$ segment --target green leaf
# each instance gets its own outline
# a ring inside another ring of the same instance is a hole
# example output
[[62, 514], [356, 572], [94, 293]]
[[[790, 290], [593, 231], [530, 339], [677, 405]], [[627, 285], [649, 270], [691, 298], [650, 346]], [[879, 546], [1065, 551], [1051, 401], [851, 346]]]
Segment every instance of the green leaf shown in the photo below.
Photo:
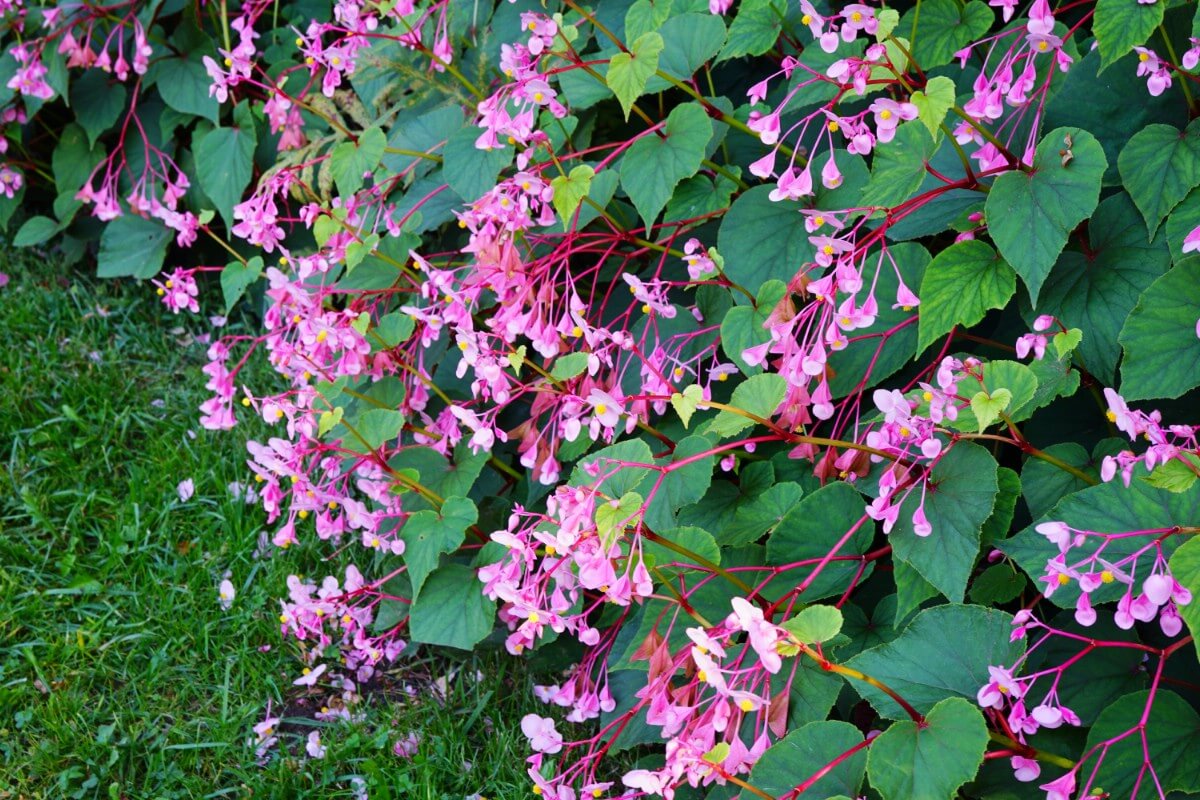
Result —
[[912, 39], [911, 51], [915, 60], [924, 70], [950, 63], [955, 53], [964, 47], [982, 38], [991, 26], [994, 19], [993, 11], [985, 3], [975, 0], [960, 5], [956, 0], [926, 0], [921, 4], [919, 15], [913, 9], [906, 13], [901, 20], [896, 33]]
[[236, 224], [233, 214], [233, 207], [240, 202], [253, 174], [253, 155], [258, 141], [254, 128], [251, 124], [244, 127], [226, 128], [215, 128], [203, 136], [195, 147], [196, 169], [200, 186], [213, 202], [230, 229]]
[[[1194, 598], [1200, 597], [1200, 539], [1193, 535], [1169, 558], [1169, 569], [1174, 579], [1191, 592]], [[1194, 645], [1200, 654], [1200, 602], [1194, 601], [1178, 608], [1179, 613], [1194, 639]]]
[[598, 484], [599, 490], [609, 497], [620, 497], [638, 487], [649, 473], [658, 474], [648, 467], [625, 466], [618, 470], [613, 471], [617, 463], [653, 465], [654, 461], [650, 448], [643, 440], [631, 439], [604, 448], [581, 459], [572, 474], [569, 482], [570, 486], [589, 486], [595, 483], [594, 473], [589, 472], [588, 467], [599, 470], [604, 474], [613, 473]]
[[788, 293], [786, 283], [772, 278], [761, 285], [754, 306], [736, 306], [726, 313], [721, 323], [720, 333], [721, 345], [727, 356], [747, 375], [753, 375], [763, 371], [761, 366], [748, 364], [743, 357], [744, 350], [770, 342], [770, 334], [765, 327], [770, 316], [778, 304]]
[[[639, 489], [650, 499], [645, 518], [648, 525], [655, 530], [676, 526], [676, 512], [683, 507], [700, 500], [708, 490], [711, 481], [716, 458], [711, 452], [713, 443], [701, 436], [691, 435], [680, 440], [669, 456], [659, 460], [659, 466], [667, 470], [661, 473], [651, 472], [645, 479]], [[696, 459], [680, 466], [675, 462]], [[657, 482], [658, 490], [653, 491]]]
[[[813, 601], [843, 592], [860, 566], [856, 560], [829, 561], [820, 571], [816, 571], [814, 563], [828, 555], [851, 556], [865, 554], [874, 537], [875, 523], [865, 516], [863, 499], [855, 489], [843, 482], [834, 482], [805, 497], [782, 518], [767, 541], [766, 556], [768, 565], [785, 565], [809, 560], [806, 565], [789, 569], [786, 574], [790, 585], [799, 586], [811, 578], [812, 582], [798, 598], [803, 601]], [[853, 531], [842, 548], [833, 553], [837, 542]]]
[[616, 53], [610, 60], [606, 81], [620, 103], [626, 120], [633, 105], [645, 90], [647, 82], [657, 69], [660, 54], [664, 47], [664, 41], [661, 35], [655, 32], [649, 32], [643, 34], [634, 41], [629, 52]]
[[[1042, 517], [1060, 500], [1067, 495], [1092, 485], [1054, 465], [1038, 459], [1030, 458], [1024, 464], [1021, 475], [1021, 491], [1031, 515], [1035, 518]], [[1044, 452], [1089, 475], [1095, 482], [1099, 483], [1098, 463], [1103, 454], [1098, 446], [1094, 459], [1083, 446], [1071, 442], [1044, 447]], [[1124, 448], [1124, 443], [1114, 439], [1118, 448]]]
[[[1101, 183], [1107, 164], [1103, 150], [1092, 134], [1077, 128], [1059, 128], [1046, 135], [1037, 147], [1031, 172], [1017, 170], [1002, 174], [996, 179], [986, 202], [986, 215], [989, 231], [1001, 254], [1023, 279], [1036, 309], [1039, 292], [1074, 228], [1094, 211], [1098, 203]], [[1064, 150], [1071, 150], [1073, 159], [1059, 154]]]
[[[1048, 521], [1064, 521], [1074, 529], [1103, 533], [1120, 533], [1193, 524], [1200, 516], [1200, 484], [1181, 494], [1153, 487], [1142, 481], [1135, 481], [1127, 488], [1118, 480], [1081, 490], [1067, 496], [1017, 535], [996, 545], [1013, 559], [1036, 582], [1045, 575], [1047, 561], [1059, 554], [1057, 546], [1035, 530], [1037, 524]], [[1132, 536], [1106, 540], [1094, 535], [1086, 537], [1084, 544], [1072, 548], [1072, 563], [1085, 562], [1104, 543], [1103, 558], [1116, 564], [1145, 547], [1148, 542], [1144, 537]], [[1079, 596], [1077, 581], [1056, 588], [1049, 600], [1061, 608], [1073, 608]], [[1127, 588], [1123, 583], [1100, 585], [1091, 595], [1093, 605], [1116, 601]], [[1164, 557], [1169, 557], [1181, 543], [1178, 537], [1173, 536], [1162, 539], [1161, 547]], [[1149, 569], [1153, 556], [1143, 556], [1142, 570]]]
[[1028, 582], [1024, 574], [1007, 564], [1002, 563], [990, 566], [973, 581], [969, 595], [972, 602], [985, 606], [997, 606], [1014, 600], [1027, 588]]
[[[713, 564], [719, 565], [721, 561], [721, 552], [711, 533], [693, 526], [661, 528], [655, 532], [658, 537], [682, 548]], [[645, 540], [643, 544], [643, 553], [650, 561], [669, 576], [676, 574], [688, 575], [691, 571], [689, 566], [679, 567], [670, 567], [664, 566], [676, 562], [691, 566], [697, 561], [688, 555], [684, 555], [657, 541]]]
[[[1114, 798], [1176, 796], [1200, 792], [1200, 774], [1195, 757], [1200, 744], [1200, 717], [1190, 704], [1174, 692], [1160, 687], [1154, 695], [1145, 691], [1127, 695], [1106, 708], [1090, 731], [1083, 751], [1089, 756], [1079, 764], [1080, 774], [1094, 777], [1092, 784]], [[1140, 736], [1130, 730], [1142, 720], [1148, 705], [1150, 709]], [[1157, 782], [1146, 776], [1146, 763], [1152, 764]]]
[[440, 511], [424, 510], [411, 515], [400, 530], [400, 537], [406, 543], [403, 555], [412, 585], [413, 598], [418, 598], [428, 576], [437, 568], [441, 555], [455, 552], [465, 539], [466, 530], [478, 520], [478, 512], [474, 503], [466, 497], [446, 497]]
[[989, 393], [985, 391], [979, 391], [970, 399], [970, 407], [977, 420], [977, 432], [981, 433], [1000, 418], [1000, 414], [1008, 408], [1012, 400], [1012, 392], [1005, 388], [998, 388]]
[[590, 190], [592, 179], [595, 174], [593, 167], [584, 164], [580, 164], [572, 168], [569, 174], [557, 176], [551, 180], [551, 186], [553, 190], [553, 204], [565, 226], [569, 227], [573, 222], [572, 218], [582, 202]]
[[1021, 495], [1022, 488], [1021, 479], [1017, 472], [1006, 467], [1000, 467], [997, 474], [999, 490], [994, 508], [991, 514], [984, 524], [981, 536], [981, 544], [985, 548], [1002, 539], [1007, 538], [1015, 513], [1017, 501]]
[[[840, 761], [841, 756], [863, 743], [863, 734], [851, 724], [839, 721], [814, 721], [794, 730], [765, 751], [750, 773], [748, 783], [772, 797], [788, 797], [794, 800], [833, 800], [833, 796], [858, 797], [868, 756], [862, 749]], [[833, 766], [801, 794], [792, 794], [793, 790], [821, 772], [832, 764]]]
[[14, 247], [27, 247], [44, 243], [59, 231], [59, 224], [50, 218], [42, 216], [33, 216], [26, 220], [14, 237], [13, 242]]
[[1135, 46], [1144, 44], [1163, 21], [1166, 0], [1155, 0], [1149, 3], [1137, 2], [1131, 3], [1124, 0], [1098, 0], [1095, 6], [1093, 30], [1101, 57], [1101, 71], [1123, 56], [1131, 52]]
[[442, 151], [443, 162], [442, 176], [451, 189], [467, 202], [471, 202], [481, 197], [496, 185], [497, 176], [512, 162], [515, 151], [513, 147], [504, 146], [485, 150], [476, 147], [475, 143], [480, 131], [474, 126], [463, 126], [456, 131], [447, 139]]
[[895, 723], [881, 734], [871, 745], [868, 758], [868, 773], [871, 785], [879, 791], [884, 800], [912, 800], [916, 798], [956, 798], [958, 788], [974, 777], [983, 761], [989, 737], [987, 725], [977, 705], [961, 698], [951, 697], [942, 701], [929, 711], [922, 725], [908, 719]]
[[817, 644], [829, 641], [840, 633], [844, 621], [842, 613], [837, 607], [826, 605], [814, 605], [805, 608], [780, 625], [804, 644]]
[[494, 625], [495, 603], [486, 598], [474, 570], [461, 564], [447, 564], [434, 572], [425, 582], [423, 590], [412, 606], [409, 627], [412, 639], [417, 642], [470, 650], [490, 633]]
[[[723, 545], [748, 544], [772, 533], [787, 515], [799, 502], [804, 493], [798, 483], [784, 482], [772, 485], [760, 494], [747, 501], [734, 505], [733, 518], [720, 532], [719, 542]], [[747, 465], [742, 472], [744, 489], [746, 475], [751, 465]]]
[[[989, 681], [988, 665], [1011, 664], [1025, 652], [1023, 638], [1011, 642], [1012, 616], [1004, 612], [979, 606], [940, 605], [920, 612], [900, 635], [892, 641], [865, 651], [846, 662], [847, 666], [874, 677], [895, 691], [921, 713], [927, 713], [947, 697], [961, 697], [974, 704], [978, 690]], [[891, 719], [908, 719], [906, 712], [885, 693], [868, 684], [855, 681], [850, 684], [884, 716]], [[938, 654], [937, 669], [930, 669], [930, 654]]]
[[957, 325], [968, 328], [980, 323], [989, 309], [1003, 309], [1016, 291], [1016, 277], [1011, 267], [987, 244], [978, 240], [968, 240], [956, 243], [941, 251], [926, 268], [919, 292], [921, 302], [917, 351], [922, 351]]
[[871, 179], [858, 205], [892, 207], [912, 197], [927, 175], [926, 166], [936, 149], [936, 144], [923, 126], [915, 123], [905, 123], [897, 128], [895, 138], [889, 142], [879, 144], [875, 150]]
[[673, 393], [670, 399], [670, 403], [680, 418], [685, 429], [689, 427], [690, 421], [703, 397], [703, 391], [698, 384], [692, 384], [680, 392]]
[[393, 441], [399, 434], [404, 425], [404, 414], [398, 410], [385, 408], [369, 408], [358, 415], [354, 423], [354, 429], [364, 440], [360, 442], [356, 436], [345, 444], [347, 448], [360, 452], [359, 448], [364, 447], [370, 451], [378, 450], [383, 444]]
[[234, 306], [249, 287], [261, 276], [264, 266], [262, 256], [254, 256], [244, 264], [238, 261], [229, 262], [221, 271], [220, 282], [223, 296], [225, 303], [225, 314], [228, 315]]
[[1047, 313], [1058, 317], [1065, 326], [1079, 328], [1083, 334], [1078, 353], [1088, 371], [1106, 384], [1114, 383], [1120, 351], [1118, 337], [1140, 294], [1170, 267], [1170, 259], [1164, 235], [1148, 242], [1145, 228], [1127, 195], [1121, 193], [1105, 198], [1088, 223], [1088, 252], [1069, 250], [1062, 254], [1042, 289], [1037, 310], [1024, 315], [1031, 324], [1036, 314]]
[[1200, 284], [1200, 256], [1185, 260], [1157, 279], [1144, 291], [1121, 331], [1119, 340], [1124, 350], [1124, 358], [1121, 365], [1121, 394], [1129, 401], [1153, 398], [1175, 398], [1200, 384], [1200, 338], [1197, 334], [1197, 321], [1200, 317], [1200, 294], [1195, 290]]
[[124, 86], [98, 69], [85, 71], [72, 81], [70, 93], [72, 110], [74, 111], [76, 120], [86, 133], [90, 144], [94, 145], [98, 138], [114, 124], [125, 109], [126, 91]]
[[722, 61], [747, 55], [756, 56], [764, 54], [774, 46], [782, 31], [787, 8], [783, 0], [744, 0], [739, 6], [737, 14], [729, 28], [727, 40], [718, 60]]
[[[680, 80], [687, 81], [708, 62], [718, 54], [725, 42], [726, 28], [721, 16], [708, 13], [706, 7], [703, 13], [686, 13], [675, 16], [665, 22], [658, 30], [665, 42], [665, 48], [659, 58], [659, 70]], [[651, 77], [647, 84], [647, 91], [657, 91], [670, 85], [668, 81], [657, 75]]]
[[[1099, 50], [1093, 49], [1076, 62], [1061, 82], [1061, 87], [1047, 103], [1045, 129], [1064, 125], [1077, 126], [1092, 133], [1102, 145], [1108, 165], [1104, 180], [1106, 185], [1119, 183], [1119, 154], [1134, 135], [1149, 123], [1162, 123], [1182, 127], [1188, 123], [1187, 105], [1178, 81], [1157, 98], [1147, 94], [1145, 78], [1136, 74], [1139, 63], [1136, 54], [1129, 54], [1098, 76], [1101, 58]], [[1079, 102], [1079, 98], [1088, 98], [1086, 103]]]
[[380, 318], [375, 328], [375, 334], [382, 345], [388, 348], [394, 347], [408, 340], [415, 329], [415, 323], [412, 317], [399, 311], [394, 311]]
[[166, 58], [158, 62], [154, 69], [155, 85], [164, 102], [172, 108], [186, 115], [203, 117], [217, 125], [219, 116], [219, 103], [208, 94], [211, 83], [199, 54], [195, 53], [187, 58]]
[[[771, 186], [755, 186], [740, 195], [723, 218], [720, 226], [717, 247], [726, 260], [725, 273], [733, 281], [755, 295], [769, 278], [788, 282], [803, 264], [812, 260], [815, 253], [804, 225], [797, 223], [800, 204], [793, 201], [772, 202], [769, 198]], [[748, 300], [736, 291], [734, 297], [740, 305]]]
[[379, 166], [387, 144], [387, 137], [378, 127], [372, 127], [359, 134], [357, 142], [348, 141], [340, 143], [332, 150], [330, 166], [339, 194], [349, 196], [362, 187], [364, 173], [372, 172]]
[[932, 534], [923, 538], [915, 534], [911, 518], [921, 500], [920, 492], [911, 493], [901, 506], [897, 522], [889, 537], [896, 557], [914, 568], [952, 602], [961, 602], [981, 545], [981, 529], [994, 507], [998, 491], [997, 462], [984, 447], [970, 442], [960, 442], [952, 447], [937, 463], [932, 470], [930, 491], [925, 493], [924, 502], [925, 515], [932, 527]]
[[144, 279], [152, 277], [161, 271], [167, 248], [174, 233], [156, 220], [150, 220], [127, 213], [107, 224], [101, 236], [97, 272], [98, 277], [130, 277]]
[[1137, 132], [1120, 151], [1118, 166], [1123, 184], [1144, 218], [1151, 238], [1155, 235], [1163, 220], [1195, 187], [1200, 186], [1200, 121], [1194, 121], [1182, 132], [1170, 125], [1152, 124]]
[[952, 79], [945, 76], [937, 76], [929, 79], [924, 89], [912, 93], [910, 100], [918, 109], [918, 117], [928, 130], [932, 138], [937, 141], [940, 131], [940, 127], [948, 112], [956, 103], [956, 88]]
[[[752, 376], [739, 385], [734, 391], [728, 405], [765, 420], [769, 420], [782, 402], [787, 392], [787, 382], [782, 376], [772, 373]], [[747, 416], [724, 410], [704, 429], [722, 438], [731, 436], [752, 425], [758, 424]]]
[[663, 131], [664, 137], [651, 134], [642, 136], [628, 148], [621, 162], [621, 185], [649, 228], [667, 203], [677, 184], [697, 171], [704, 157], [706, 145], [712, 136], [712, 123], [704, 109], [698, 103], [687, 103], [675, 107], [669, 114]]

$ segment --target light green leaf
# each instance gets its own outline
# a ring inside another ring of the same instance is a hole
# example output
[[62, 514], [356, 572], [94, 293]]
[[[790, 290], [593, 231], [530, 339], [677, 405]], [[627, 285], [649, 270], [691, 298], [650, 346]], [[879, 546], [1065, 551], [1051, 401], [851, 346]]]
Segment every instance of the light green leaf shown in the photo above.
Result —
[[1186, 491], [1196, 483], [1200, 469], [1200, 456], [1190, 453], [1182, 452], [1179, 459], [1173, 459], [1157, 466], [1151, 474], [1141, 479], [1155, 487], [1178, 493]]
[[896, 28], [900, 20], [900, 14], [894, 9], [887, 8], [879, 10], [876, 14], [877, 24], [877, 29], [875, 35], [876, 41], [881, 42], [889, 36]]
[[643, 34], [635, 40], [629, 52], [623, 52], [613, 55], [610, 61], [606, 79], [607, 84], [619, 100], [627, 120], [632, 106], [643, 93], [650, 76], [654, 74], [658, 67], [659, 56], [664, 47], [664, 41], [661, 35], [655, 32], [649, 32]]
[[804, 644], [817, 644], [826, 642], [838, 635], [843, 625], [843, 614], [837, 607], [826, 605], [814, 605], [805, 608], [780, 625]]
[[551, 179], [551, 186], [554, 192], [553, 199], [554, 206], [565, 226], [569, 226], [576, 211], [590, 190], [592, 179], [595, 173], [593, 168], [585, 164], [574, 166], [568, 175], [561, 175]]
[[998, 388], [989, 393], [985, 391], [979, 391], [970, 399], [970, 407], [976, 418], [979, 433], [983, 432], [989, 426], [999, 419], [1001, 413], [1008, 407], [1012, 400], [1012, 392], [1005, 388]]
[[556, 359], [550, 373], [553, 378], [562, 381], [569, 380], [580, 375], [587, 369], [589, 354], [582, 352], [564, 354]]
[[1080, 344], [1083, 338], [1083, 334], [1081, 330], [1077, 328], [1072, 328], [1064, 332], [1060, 332], [1055, 334], [1052, 341], [1056, 353], [1059, 359], [1062, 359], [1073, 352]]
[[988, 310], [1003, 308], [1016, 291], [1016, 277], [1011, 267], [987, 244], [978, 240], [969, 240], [953, 244], [940, 252], [926, 268], [919, 292], [920, 306], [918, 353], [923, 350], [958, 324], [968, 329], [981, 321]]
[[685, 429], [689, 426], [691, 419], [703, 397], [703, 391], [699, 385], [693, 383], [681, 392], [674, 392], [670, 399], [670, 403], [681, 419]]
[[706, 146], [712, 135], [712, 123], [704, 109], [698, 103], [687, 103], [675, 107], [669, 114], [663, 132], [664, 136], [644, 135], [629, 147], [621, 162], [621, 185], [649, 228], [666, 205], [677, 184], [697, 171], [704, 157]]
[[918, 798], [938, 799], [955, 797], [960, 786], [974, 778], [983, 760], [989, 737], [987, 725], [977, 705], [958, 697], [950, 697], [940, 702], [929, 711], [922, 725], [910, 720], [894, 723], [873, 742], [868, 755], [868, 773], [871, 785], [879, 791], [884, 800], [914, 800]]
[[[1103, 150], [1092, 134], [1077, 128], [1059, 128], [1046, 135], [1037, 146], [1031, 173], [1018, 170], [1001, 174], [995, 181], [985, 205], [989, 231], [1001, 254], [1021, 277], [1026, 285], [1035, 308], [1041, 288], [1074, 228], [1093, 213], [1098, 203], [1102, 179], [1107, 166]], [[1065, 150], [1072, 151], [1072, 159], [1060, 153]]]
[[927, 128], [932, 138], [936, 141], [940, 133], [940, 126], [949, 110], [956, 104], [956, 89], [953, 80], [945, 76], [935, 76], [928, 81], [925, 88], [912, 93], [910, 100], [918, 109], [918, 118]]

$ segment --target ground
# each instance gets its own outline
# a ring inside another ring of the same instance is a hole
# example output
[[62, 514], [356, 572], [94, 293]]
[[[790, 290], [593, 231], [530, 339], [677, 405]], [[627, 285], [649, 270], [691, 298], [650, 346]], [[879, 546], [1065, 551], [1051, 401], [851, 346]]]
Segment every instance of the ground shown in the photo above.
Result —
[[[298, 650], [280, 638], [274, 610], [288, 574], [338, 572], [320, 541], [281, 552], [260, 545], [265, 515], [231, 496], [227, 485], [248, 479], [243, 444], [253, 429], [214, 434], [198, 427], [196, 407], [203, 399], [203, 345], [192, 338], [210, 328], [203, 317], [174, 317], [157, 303], [150, 285], [95, 281], [38, 256], [0, 253], [0, 268], [12, 281], [0, 289], [0, 673], [0, 798], [337, 798], [354, 796], [350, 776], [362, 776], [373, 799], [528, 798], [520, 717], [541, 707], [530, 695], [531, 679], [519, 663], [502, 654], [452, 657], [415, 652], [367, 691], [365, 721], [321, 727], [325, 759], [305, 759], [303, 739], [315, 724], [291, 681], [299, 672]], [[261, 766], [247, 742], [269, 703], [287, 713], [283, 749]], [[392, 755], [394, 741], [413, 730], [423, 737], [418, 754], [409, 761]], [[221, 610], [216, 586], [228, 572], [239, 593], [230, 611]], [[191, 477], [195, 496], [181, 502], [176, 484]], [[445, 698], [437, 680], [449, 677]]]

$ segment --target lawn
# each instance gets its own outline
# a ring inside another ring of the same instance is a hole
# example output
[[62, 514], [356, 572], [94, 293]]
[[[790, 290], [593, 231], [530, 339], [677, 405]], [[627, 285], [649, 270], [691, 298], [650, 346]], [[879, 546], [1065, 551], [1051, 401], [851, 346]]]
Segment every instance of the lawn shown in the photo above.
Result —
[[[37, 258], [0, 254], [0, 270], [12, 276], [0, 297], [0, 548], [0, 798], [78, 798], [353, 797], [364, 785], [372, 798], [528, 797], [520, 717], [540, 707], [529, 693], [531, 678], [506, 655], [473, 656], [461, 661], [419, 651], [400, 659], [386, 678], [362, 689], [361, 720], [324, 725], [311, 716], [328, 698], [306, 695], [291, 682], [299, 673], [298, 651], [279, 637], [274, 599], [284, 594], [287, 575], [339, 572], [339, 563], [322, 561], [331, 551], [319, 541], [280, 552], [265, 544], [262, 511], [231, 496], [229, 483], [248, 480], [243, 442], [260, 431], [246, 426], [222, 435], [202, 430], [195, 409], [204, 398], [202, 334], [210, 329], [203, 317], [174, 317], [161, 307], [147, 284], [94, 282]], [[251, 727], [264, 718], [268, 706], [285, 716], [280, 744], [257, 764]], [[415, 731], [422, 741], [412, 759], [393, 755], [396, 740]], [[305, 756], [304, 738], [319, 725], [326, 756], [318, 760]], [[238, 591], [231, 609], [222, 610], [216, 586], [227, 575]], [[181, 501], [175, 487], [190, 477], [195, 496]]]

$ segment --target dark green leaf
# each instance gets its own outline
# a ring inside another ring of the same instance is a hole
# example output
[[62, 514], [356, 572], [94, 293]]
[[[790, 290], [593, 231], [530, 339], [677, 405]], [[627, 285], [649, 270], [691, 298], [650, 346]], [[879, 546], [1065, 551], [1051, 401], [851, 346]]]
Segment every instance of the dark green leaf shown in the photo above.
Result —
[[978, 240], [966, 240], [952, 245], [939, 253], [926, 268], [919, 292], [921, 305], [917, 351], [921, 351], [958, 324], [968, 328], [980, 322], [989, 309], [1003, 308], [1016, 291], [1015, 272], [988, 244]]
[[1185, 260], [1157, 279], [1144, 291], [1121, 331], [1119, 340], [1125, 352], [1121, 367], [1121, 392], [1127, 401], [1151, 398], [1175, 398], [1200, 385], [1200, 337], [1197, 333], [1197, 323], [1200, 318], [1200, 256]]
[[973, 778], [982, 763], [989, 737], [987, 725], [979, 708], [973, 703], [958, 697], [950, 697], [940, 702], [930, 710], [922, 724], [909, 720], [894, 723], [873, 742], [868, 757], [868, 772], [872, 786], [877, 789], [885, 800], [913, 800], [917, 798], [939, 799], [955, 797], [960, 786]]
[[705, 148], [712, 135], [711, 119], [698, 103], [688, 103], [674, 107], [667, 119], [662, 138], [657, 135], [644, 135], [628, 148], [621, 164], [621, 185], [649, 228], [666, 205], [678, 183], [696, 172], [704, 158]]
[[1120, 151], [1118, 166], [1123, 184], [1145, 220], [1151, 239], [1155, 235], [1161, 222], [1200, 182], [1200, 121], [1192, 122], [1183, 133], [1171, 125], [1151, 124], [1134, 135]]
[[413, 641], [470, 650], [490, 633], [494, 625], [495, 603], [486, 598], [474, 570], [461, 564], [447, 564], [429, 576], [420, 595], [412, 605], [409, 627]]

